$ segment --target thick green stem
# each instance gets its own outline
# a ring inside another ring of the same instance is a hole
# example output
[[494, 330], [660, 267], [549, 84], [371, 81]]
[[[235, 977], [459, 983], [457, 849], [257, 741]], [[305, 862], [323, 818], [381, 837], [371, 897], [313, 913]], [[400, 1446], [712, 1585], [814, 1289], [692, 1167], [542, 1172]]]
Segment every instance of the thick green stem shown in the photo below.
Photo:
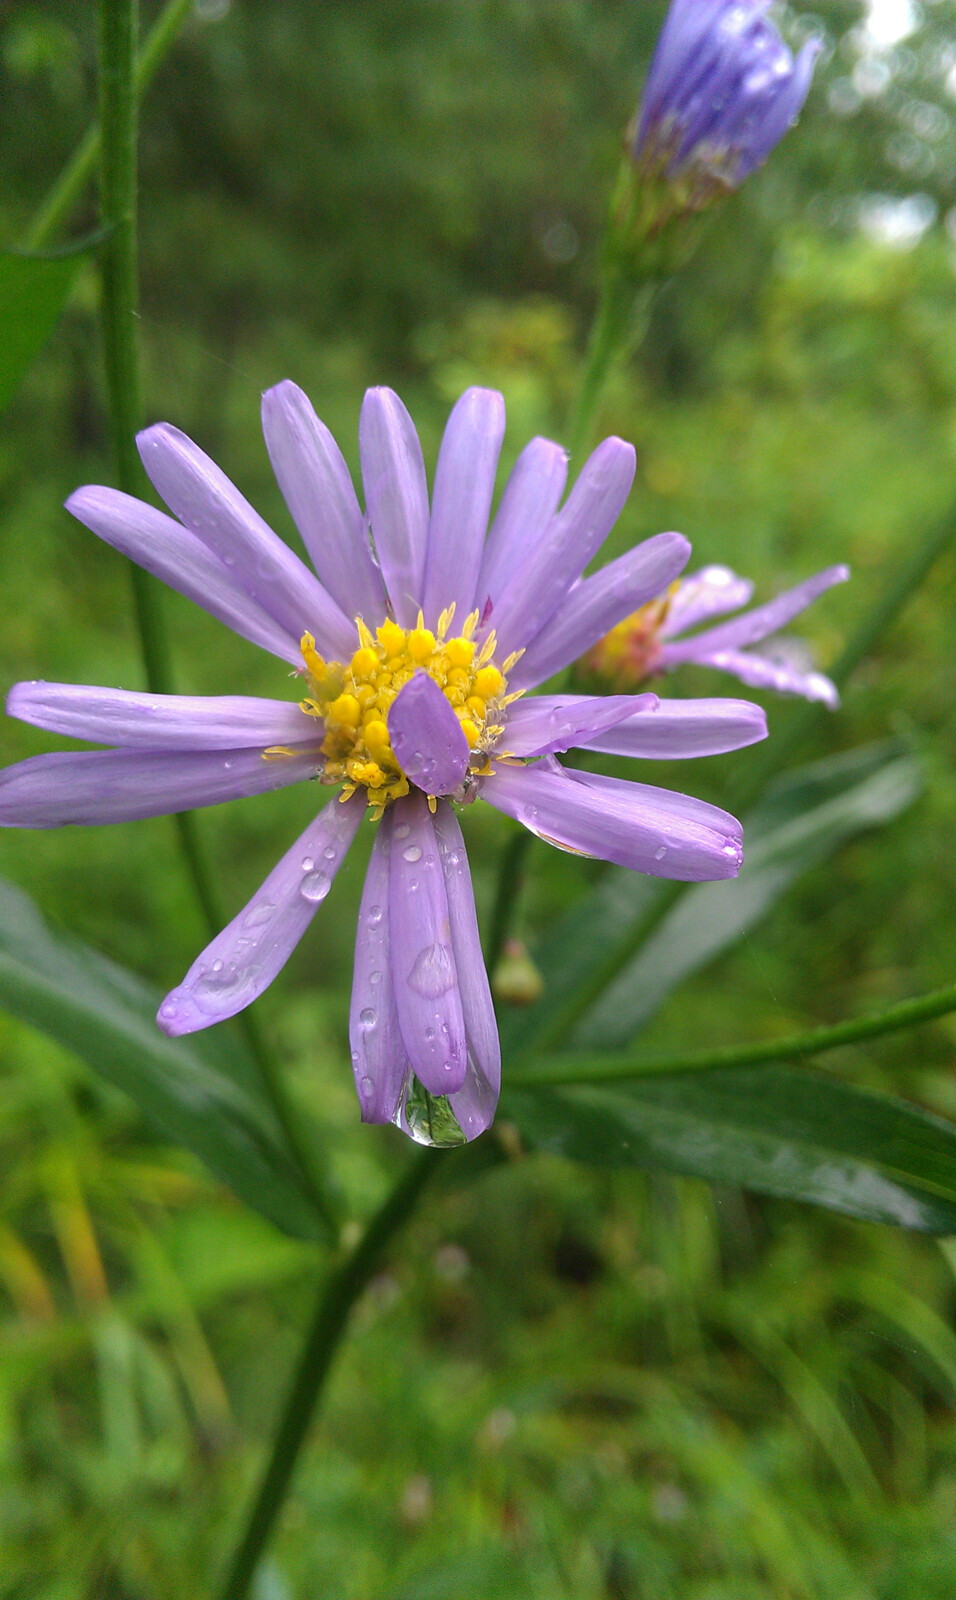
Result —
[[602, 278], [598, 308], [591, 331], [581, 379], [568, 427], [568, 448], [573, 462], [579, 462], [589, 443], [603, 397], [613, 373], [636, 347], [645, 331], [656, 285], [652, 283], [639, 285], [616, 272], [608, 272]]
[[[137, 184], [138, 81], [136, 52], [138, 0], [101, 0], [100, 27], [101, 216], [106, 236], [101, 247], [103, 345], [110, 430], [119, 488], [130, 494], [143, 494], [148, 488], [134, 440], [143, 418], [138, 335]], [[302, 1136], [279, 1069], [272, 1060], [250, 1015], [243, 1013], [243, 1027], [280, 1126], [308, 1185], [313, 1202], [331, 1232], [335, 1225], [333, 1210], [307, 1140]], [[134, 606], [148, 686], [152, 693], [171, 693], [174, 687], [162, 609], [162, 589], [153, 577], [132, 563], [130, 569]], [[183, 812], [174, 818], [182, 850], [209, 933], [218, 933], [223, 921], [213, 887], [212, 876], [193, 815]], [[182, 18], [184, 7], [168, 6], [140, 62], [139, 76], [148, 81]]]
[[[36, 213], [21, 242], [24, 251], [36, 251], [45, 248], [68, 218], [94, 173], [100, 158], [101, 144], [99, 123], [94, 123], [88, 129]], [[134, 89], [137, 98], [142, 98], [193, 6], [194, 0], [169, 0], [147, 38], [135, 64]]]
[[956, 987], [948, 987], [901, 1003], [876, 1014], [767, 1041], [663, 1057], [634, 1058], [611, 1055], [584, 1057], [570, 1055], [530, 1061], [509, 1073], [509, 1087], [610, 1082], [666, 1074], [758, 1066], [777, 1061], [803, 1058], [910, 1027], [956, 1011]]
[[440, 1158], [434, 1150], [418, 1152], [398, 1184], [369, 1223], [362, 1238], [322, 1288], [309, 1334], [290, 1386], [273, 1444], [270, 1458], [242, 1538], [221, 1591], [221, 1600], [245, 1600], [287, 1491], [317, 1403], [354, 1304], [370, 1280], [388, 1246], [412, 1212], [423, 1189], [438, 1168]]

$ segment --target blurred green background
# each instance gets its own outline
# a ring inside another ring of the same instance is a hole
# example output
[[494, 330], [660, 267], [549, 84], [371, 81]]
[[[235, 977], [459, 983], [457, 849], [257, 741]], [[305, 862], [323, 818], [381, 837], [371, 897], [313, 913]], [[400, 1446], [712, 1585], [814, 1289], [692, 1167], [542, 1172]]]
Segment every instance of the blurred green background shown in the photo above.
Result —
[[[258, 1591], [258, 1600], [566, 1596], [579, 1600], [949, 1600], [956, 1591], [956, 1251], [935, 1242], [689, 1181], [600, 1173], [514, 1152], [507, 1164], [430, 1206], [360, 1305]], [[144, 106], [142, 137], [142, 327], [149, 412], [190, 432], [284, 536], [294, 538], [258, 432], [258, 394], [286, 375], [306, 388], [354, 467], [360, 394], [369, 382], [396, 386], [418, 421], [430, 467], [450, 403], [468, 382], [500, 387], [510, 408], [505, 467], [534, 431], [561, 438], [588, 323], [603, 202], [664, 8], [641, 0], [201, 0]], [[800, 621], [824, 668], [894, 567], [956, 494], [956, 5], [850, 0], [779, 12], [793, 42], [822, 26], [829, 42], [803, 119], [760, 173], [714, 217], [696, 261], [661, 296], [642, 354], [610, 391], [601, 425], [638, 445], [638, 480], [607, 553], [668, 527], [693, 539], [696, 563], [723, 561], [754, 577], [759, 598], [841, 559], [855, 576]], [[0, 1016], [0, 1596], [10, 1600], [203, 1600], [238, 1527], [322, 1264], [321, 1250], [285, 1239], [151, 1133], [125, 1098], [29, 1029]], [[744, 942], [670, 1001], [646, 1037], [653, 1048], [736, 1041], [837, 1019], [951, 980], [956, 952], [956, 675], [951, 667], [956, 558], [948, 555], [855, 681], [805, 759], [897, 733], [921, 752], [928, 781], [919, 805], [810, 874]], [[124, 563], [61, 510], [76, 484], [109, 480], [96, 319], [97, 283], [89, 272], [0, 428], [1, 675], [142, 685]], [[52, 918], [164, 986], [179, 980], [204, 938], [169, 821], [2, 837], [0, 864]], [[406, 1154], [398, 1133], [359, 1127], [345, 1041], [353, 924], [368, 837], [261, 1009], [303, 1109], [321, 1125], [333, 1178], [358, 1216], [371, 1210]], [[82, 131], [94, 105], [95, 7], [19, 2], [0, 13], [3, 239], [14, 242]], [[306, 821], [314, 795], [296, 789], [207, 813], [200, 820], [231, 916]], [[954, 1022], [827, 1057], [827, 1067], [955, 1114]], [[164, 602], [182, 691], [282, 693], [275, 666], [172, 594]], [[520, 932], [531, 943], [598, 868], [538, 848]], [[646, 777], [721, 802], [750, 756], [647, 770]], [[466, 828], [483, 918], [508, 823], [476, 806]], [[49, 738], [10, 721], [2, 726], [4, 762], [51, 747]], [[685, 672], [672, 692], [734, 693], [716, 674]], [[772, 726], [784, 726], [790, 707], [767, 700]]]

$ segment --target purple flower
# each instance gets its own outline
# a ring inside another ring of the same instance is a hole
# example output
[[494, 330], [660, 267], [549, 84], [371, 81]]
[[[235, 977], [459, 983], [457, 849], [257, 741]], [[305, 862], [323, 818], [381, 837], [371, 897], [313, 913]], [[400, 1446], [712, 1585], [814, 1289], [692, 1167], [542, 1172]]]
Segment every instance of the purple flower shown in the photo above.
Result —
[[[714, 667], [732, 674], [749, 687], [770, 689], [824, 703], [832, 709], [840, 703], [837, 688], [825, 675], [813, 669], [807, 648], [798, 640], [774, 638], [762, 652], [746, 648], [775, 634], [831, 586], [849, 579], [849, 569], [842, 564], [825, 569], [765, 604], [730, 621], [683, 638], [689, 628], [748, 604], [754, 585], [723, 566], [713, 565], [673, 584], [670, 589], [619, 623], [586, 654], [585, 670], [619, 687], [634, 687], [655, 674], [667, 672], [685, 662]], [[613, 742], [602, 745], [603, 749], [619, 749]]]
[[555, 756], [573, 745], [634, 755], [683, 757], [735, 749], [765, 736], [764, 713], [744, 701], [659, 701], [656, 695], [524, 697], [674, 580], [690, 549], [679, 533], [659, 533], [590, 578], [581, 578], [625, 504], [635, 468], [632, 446], [610, 437], [591, 455], [562, 506], [567, 460], [559, 445], [535, 438], [519, 457], [487, 529], [505, 417], [500, 394], [470, 388], [455, 405], [443, 436], [430, 505], [420, 444], [407, 409], [390, 389], [370, 389], [362, 407], [359, 442], [367, 511], [363, 514], [341, 453], [300, 389], [285, 381], [264, 395], [263, 426], [273, 468], [316, 571], [308, 570], [192, 441], [165, 423], [139, 436], [141, 459], [172, 517], [108, 487], [83, 487], [66, 504], [97, 535], [291, 667], [302, 680], [297, 701], [228, 696], [200, 699], [39, 682], [17, 684], [7, 699], [10, 714], [49, 730], [112, 748], [35, 756], [0, 774], [0, 824], [30, 827], [102, 823], [176, 812], [313, 779], [341, 791], [311, 821], [248, 904], [205, 950], [159, 1008], [158, 1022], [170, 1034], [188, 1033], [233, 1015], [261, 994], [282, 967], [324, 898], [364, 815], [379, 822], [359, 915], [350, 1021], [352, 1060], [363, 1120], [396, 1123], [424, 1143], [472, 1139], [493, 1119], [501, 1059], [465, 850], [453, 802], [484, 799], [559, 847], [665, 877], [694, 881], [732, 877], [741, 862], [741, 826], [722, 810], [683, 795], [561, 768]]
[[686, 207], [691, 210], [707, 203], [716, 191], [736, 188], [767, 156], [798, 115], [808, 93], [819, 42], [809, 39], [795, 61], [765, 14], [772, 0], [672, 0], [650, 67], [631, 152], [639, 167], [687, 187]]

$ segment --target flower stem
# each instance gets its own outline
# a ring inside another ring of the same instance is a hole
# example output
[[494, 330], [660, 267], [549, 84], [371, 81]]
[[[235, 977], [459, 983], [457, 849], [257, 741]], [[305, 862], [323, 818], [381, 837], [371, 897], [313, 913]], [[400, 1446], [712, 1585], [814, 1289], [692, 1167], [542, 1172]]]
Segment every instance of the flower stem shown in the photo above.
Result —
[[[100, 126], [94, 122], [88, 129], [34, 216], [21, 242], [24, 251], [37, 251], [47, 246], [70, 214], [96, 169], [101, 150]], [[148, 36], [135, 64], [134, 75], [134, 92], [137, 99], [142, 97], [174, 41], [195, 0], [168, 0]]]
[[411, 1214], [424, 1187], [439, 1167], [438, 1152], [428, 1150], [417, 1153], [366, 1229], [360, 1241], [335, 1270], [320, 1292], [313, 1321], [288, 1392], [268, 1462], [244, 1534], [234, 1554], [220, 1600], [245, 1600], [287, 1491], [319, 1398], [353, 1306], [369, 1282], [385, 1250]]
[[489, 975], [493, 977], [512, 926], [514, 913], [523, 885], [525, 860], [533, 837], [525, 828], [519, 828], [504, 846], [501, 855], [496, 893], [486, 951], [486, 965]]
[[[100, 249], [102, 280], [102, 331], [110, 429], [118, 486], [127, 493], [141, 495], [148, 488], [134, 440], [143, 418], [138, 331], [137, 194], [138, 89], [136, 48], [138, 17], [138, 0], [100, 0], [100, 42], [101, 218], [106, 235]], [[302, 1136], [281, 1075], [247, 1011], [241, 1023], [276, 1116], [309, 1189], [310, 1196], [330, 1233], [335, 1229], [334, 1211], [307, 1140]], [[134, 606], [148, 687], [152, 693], [172, 693], [173, 678], [162, 608], [162, 591], [156, 579], [131, 562], [130, 569]], [[210, 869], [193, 815], [181, 812], [174, 817], [181, 848], [205, 922], [213, 935], [223, 926]], [[165, 26], [146, 63], [146, 80], [158, 63], [162, 48], [167, 48], [183, 9], [169, 6], [157, 26]]]
[[618, 273], [609, 272], [602, 275], [598, 307], [592, 327], [580, 383], [570, 418], [568, 433], [570, 455], [574, 461], [584, 453], [589, 443], [602, 400], [613, 372], [634, 350], [645, 333], [657, 284], [652, 282], [639, 285]]
[[583, 1057], [559, 1055], [546, 1060], [532, 1060], [510, 1072], [509, 1087], [610, 1082], [666, 1074], [758, 1066], [773, 1062], [810, 1056], [919, 1024], [956, 1011], [956, 986], [950, 986], [898, 1004], [879, 1013], [767, 1041], [670, 1056], [641, 1058], [614, 1055]]

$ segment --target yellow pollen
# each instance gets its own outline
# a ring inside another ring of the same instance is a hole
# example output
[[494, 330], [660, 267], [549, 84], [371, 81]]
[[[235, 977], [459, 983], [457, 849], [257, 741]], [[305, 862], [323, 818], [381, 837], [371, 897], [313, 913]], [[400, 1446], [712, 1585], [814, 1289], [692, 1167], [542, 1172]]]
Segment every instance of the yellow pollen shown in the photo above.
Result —
[[447, 638], [456, 611], [453, 605], [442, 612], [435, 631], [426, 627], [420, 612], [415, 627], [406, 630], [388, 618], [372, 634], [361, 618], [356, 619], [357, 647], [348, 663], [324, 661], [311, 634], [303, 635], [301, 645], [309, 692], [300, 702], [302, 712], [322, 723], [323, 782], [343, 785], [342, 799], [364, 787], [373, 818], [379, 818], [390, 803], [408, 794], [410, 785], [392, 749], [387, 718], [396, 696], [417, 671], [424, 670], [442, 690], [455, 711], [469, 747], [471, 772], [487, 772], [489, 753], [502, 731], [502, 703], [507, 687], [505, 673], [494, 664], [495, 638], [491, 633], [479, 649], [473, 637], [480, 615], [474, 611], [466, 618], [460, 633]]
[[663, 595], [643, 606], [616, 625], [581, 659], [585, 672], [619, 689], [633, 689], [654, 674], [660, 655], [660, 632], [679, 584], [675, 582]]

